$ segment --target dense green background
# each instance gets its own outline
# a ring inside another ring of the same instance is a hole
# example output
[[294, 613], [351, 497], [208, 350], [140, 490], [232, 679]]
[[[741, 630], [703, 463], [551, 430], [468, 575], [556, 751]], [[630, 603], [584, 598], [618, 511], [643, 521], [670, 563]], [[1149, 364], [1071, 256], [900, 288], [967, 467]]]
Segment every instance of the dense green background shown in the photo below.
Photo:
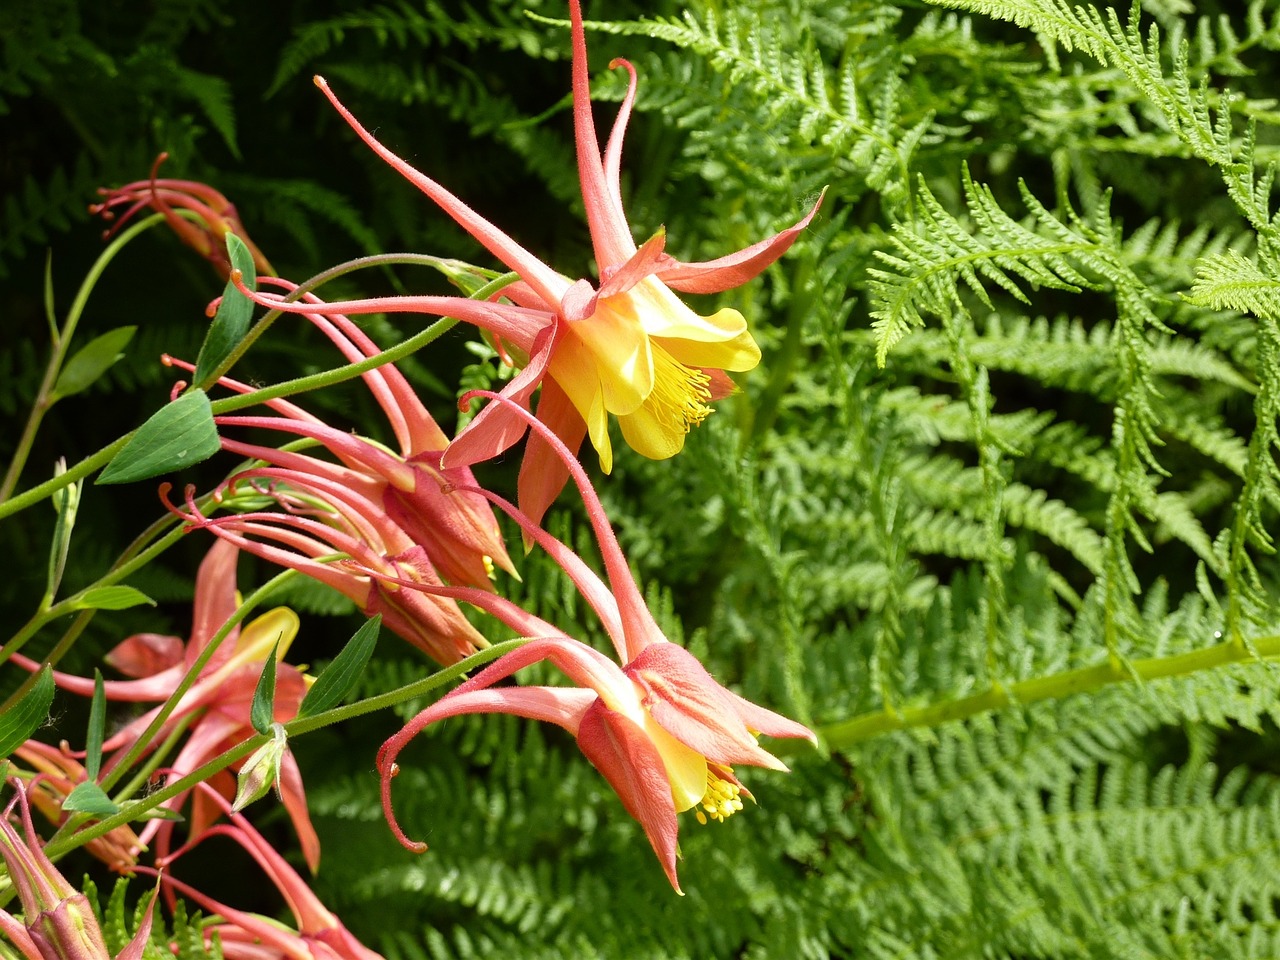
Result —
[[[396, 792], [405, 826], [433, 846], [417, 859], [394, 844], [377, 808], [372, 755], [397, 718], [377, 716], [295, 743], [325, 850], [316, 889], [366, 943], [390, 956], [1264, 957], [1280, 952], [1280, 807], [1274, 717], [1280, 677], [1267, 665], [1178, 669], [1174, 679], [1136, 682], [1142, 661], [1274, 635], [1275, 418], [1280, 369], [1277, 229], [1267, 171], [1276, 158], [1276, 5], [1143, 4], [1140, 26], [1113, 28], [1048, 2], [975, 3], [962, 15], [925, 4], [774, 1], [680, 7], [597, 2], [586, 16], [618, 27], [588, 35], [602, 121], [622, 91], [604, 65], [624, 54], [641, 69], [641, 98], [626, 152], [624, 190], [638, 237], [664, 223], [677, 256], [716, 257], [796, 220], [826, 184], [823, 215], [785, 260], [752, 285], [698, 305], [735, 305], [750, 317], [766, 357], [672, 463], [652, 464], [625, 453], [601, 490], [666, 627], [747, 696], [820, 727], [839, 749], [795, 756], [792, 775], [745, 772], [759, 805], [714, 828], [684, 825], [683, 900], [672, 897], [642, 835], [566, 735], [499, 717], [450, 722], [405, 753]], [[361, 253], [404, 250], [486, 261], [463, 233], [361, 147], [308, 80], [319, 71], [378, 136], [571, 276], [590, 273], [568, 121], [568, 30], [523, 15], [567, 16], [560, 3], [90, 3], [7, 0], [0, 8], [0, 318], [1, 452], [10, 449], [49, 352], [40, 298], [50, 248], [56, 305], [64, 311], [101, 243], [84, 210], [96, 187], [143, 178], [159, 150], [173, 154], [162, 174], [207, 181], [227, 194], [275, 267], [295, 281]], [[134, 242], [100, 282], [78, 336], [138, 324], [128, 357], [96, 388], [56, 409], [38, 440], [23, 487], [131, 429], [166, 399], [172, 376], [157, 355], [195, 356], [219, 281], [198, 257], [158, 230]], [[191, 577], [207, 543], [192, 537], [136, 581], [162, 607], [98, 617], [64, 664], [80, 673], [133, 630], [188, 631]], [[153, 484], [87, 489], [67, 587], [89, 583], [158, 511]], [[40, 592], [52, 512], [39, 507], [0, 525], [0, 550], [18, 561], [0, 584], [4, 622], [22, 623]], [[236, 374], [267, 383], [336, 362], [322, 339], [281, 321]], [[552, 567], [534, 554], [505, 590], [588, 640], [600, 635]], [[461, 328], [404, 367], [448, 424], [471, 333]], [[296, 592], [305, 627], [290, 660], [321, 665], [357, 622], [318, 591]], [[424, 675], [430, 665], [388, 635], [360, 690], [368, 693]], [[306, 398], [306, 407], [365, 433], [382, 430], [369, 400], [353, 387]], [[407, 270], [346, 280], [337, 294], [443, 289], [437, 277]], [[549, 525], [589, 549], [573, 496], [566, 495]], [[1064, 672], [1111, 663], [1101, 688], [1073, 697]], [[59, 699], [53, 736], [78, 740], [82, 706]], [[245, 879], [207, 869], [201, 877], [216, 894], [245, 897]], [[210, 486], [235, 465], [220, 457], [178, 480]], [[384, 344], [419, 328], [411, 318], [369, 322]], [[977, 714], [962, 698], [1014, 689], [1001, 711]], [[291, 839], [268, 801], [253, 812], [285, 849]], [[509, 491], [513, 461], [482, 469], [481, 481]], [[1040, 679], [1044, 702], [1019, 704], [1016, 683]], [[270, 574], [244, 562], [245, 587]]]

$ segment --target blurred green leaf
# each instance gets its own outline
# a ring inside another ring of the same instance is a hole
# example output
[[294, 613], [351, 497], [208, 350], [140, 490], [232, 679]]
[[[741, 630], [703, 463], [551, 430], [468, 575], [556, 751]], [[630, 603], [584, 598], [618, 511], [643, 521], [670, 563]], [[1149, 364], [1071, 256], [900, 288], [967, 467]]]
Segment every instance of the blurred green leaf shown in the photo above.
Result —
[[0, 756], [6, 757], [26, 741], [47, 718], [55, 689], [51, 666], [46, 665], [41, 671], [34, 685], [13, 707], [0, 715]]
[[122, 585], [116, 585], [91, 589], [75, 601], [70, 608], [76, 610], [92, 609], [111, 610], [121, 610], [144, 604], [155, 606], [155, 601], [137, 589]]
[[53, 393], [54, 399], [61, 399], [76, 394], [93, 384], [112, 366], [124, 356], [123, 350], [133, 337], [137, 328], [133, 326], [125, 326], [114, 329], [95, 338], [74, 354], [63, 368], [56, 382]]

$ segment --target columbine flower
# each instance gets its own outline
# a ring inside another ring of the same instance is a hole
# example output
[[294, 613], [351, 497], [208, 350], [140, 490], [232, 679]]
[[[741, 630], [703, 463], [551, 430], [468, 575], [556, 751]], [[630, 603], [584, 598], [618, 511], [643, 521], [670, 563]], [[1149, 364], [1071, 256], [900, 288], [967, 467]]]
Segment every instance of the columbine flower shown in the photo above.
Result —
[[[182, 241], [209, 260], [224, 280], [230, 275], [232, 266], [228, 258], [225, 237], [227, 233], [234, 233], [245, 243], [260, 274], [274, 274], [274, 269], [249, 237], [238, 216], [235, 206], [217, 190], [198, 181], [157, 179], [158, 168], [169, 156], [162, 152], [153, 165], [150, 180], [136, 181], [114, 189], [100, 188], [98, 193], [106, 198], [102, 203], [90, 205], [89, 212], [114, 222], [104, 235], [110, 237], [142, 209], [148, 207], [164, 215], [167, 223]], [[192, 212], [199, 218], [193, 221], [177, 214], [175, 208]], [[122, 214], [118, 213], [120, 207], [126, 208]]]
[[381, 955], [363, 946], [319, 900], [305, 882], [244, 816], [232, 811], [221, 796], [208, 790], [210, 801], [220, 806], [231, 822], [216, 826], [165, 860], [163, 866], [167, 869], [193, 846], [214, 833], [229, 837], [250, 854], [283, 896], [298, 926], [296, 933], [272, 920], [236, 909], [214, 900], [168, 873], [161, 874], [161, 882], [189, 897], [212, 915], [213, 922], [202, 926], [206, 943], [211, 943], [215, 932], [220, 942], [222, 955], [230, 960], [262, 960], [273, 957], [291, 960], [382, 960]]
[[[489, 503], [479, 496], [457, 488], [476, 485], [469, 467], [441, 468], [440, 459], [449, 441], [398, 369], [389, 364], [364, 373], [363, 378], [391, 425], [400, 449], [398, 454], [371, 440], [334, 428], [294, 404], [279, 399], [266, 402], [279, 416], [222, 416], [215, 419], [220, 427], [266, 428], [315, 439], [340, 460], [341, 464], [223, 438], [224, 449], [335, 483], [358, 492], [367, 501], [382, 508], [413, 542], [421, 545], [434, 568], [449, 582], [491, 589], [490, 573], [495, 565], [516, 575]], [[307, 314], [350, 361], [360, 361], [379, 352], [378, 346], [344, 315]], [[243, 394], [252, 388], [225, 377], [219, 384]], [[323, 301], [309, 293], [302, 300], [323, 311]], [[265, 280], [291, 291], [296, 288], [285, 280]], [[167, 362], [190, 370], [190, 365], [166, 357]]]
[[[23, 922], [0, 908], [0, 928], [29, 960], [110, 960], [103, 934], [87, 898], [68, 883], [45, 853], [33, 826], [26, 794], [20, 780], [10, 780], [17, 793], [0, 815], [0, 851], [10, 880], [22, 905]], [[119, 954], [115, 960], [139, 960], [150, 933], [155, 898], [153, 896], [143, 921], [130, 943]], [[9, 819], [16, 802], [20, 807], [23, 831], [20, 835]]]
[[[728, 256], [707, 262], [683, 263], [665, 254], [662, 229], [637, 248], [623, 210], [620, 185], [622, 142], [636, 95], [636, 72], [625, 59], [612, 61], [630, 73], [630, 85], [602, 154], [592, 117], [585, 41], [579, 0], [571, 0], [573, 116], [581, 188], [600, 276], [599, 287], [584, 279], [575, 281], [554, 270], [443, 187], [383, 146], [338, 100], [321, 77], [315, 81], [362, 140], [431, 199], [522, 280], [502, 291], [513, 303], [480, 304], [458, 297], [393, 297], [329, 304], [325, 309], [342, 313], [424, 312], [459, 318], [488, 330], [513, 347], [512, 353], [529, 360], [503, 393], [527, 408], [534, 389], [542, 385], [537, 415], [574, 453], [588, 435], [607, 473], [613, 462], [608, 417], [617, 417], [626, 442], [642, 455], [661, 460], [682, 450], [686, 433], [710, 412], [710, 403], [733, 389], [724, 371], [746, 371], [757, 365], [760, 353], [740, 312], [725, 308], [706, 318], [695, 313], [671, 291], [714, 293], [742, 285], [783, 254], [812, 219], [818, 205], [793, 227]], [[444, 457], [447, 466], [471, 464], [497, 455], [519, 440], [526, 428], [507, 407], [492, 406], [481, 412]], [[558, 457], [535, 436], [525, 454], [519, 480], [521, 507], [537, 521], [563, 486], [568, 476]], [[261, 303], [291, 312], [315, 312], [313, 306], [290, 306], [250, 292]]]
[[[601, 618], [621, 660], [620, 664], [497, 596], [464, 588], [417, 588], [468, 600], [498, 617], [522, 635], [539, 638], [506, 655], [414, 717], [406, 727], [383, 745], [379, 754], [384, 810], [395, 835], [410, 849], [426, 849], [405, 835], [395, 819], [389, 792], [398, 754], [423, 728], [439, 720], [463, 714], [501, 712], [556, 723], [574, 735], [585, 755], [609, 781], [629, 813], [640, 822], [674, 889], [680, 890], [676, 873], [678, 813], [693, 808], [699, 821], [722, 820], [742, 808], [741, 798], [751, 796], [735, 776], [733, 765], [745, 764], [786, 771], [785, 765], [757, 745], [756, 734], [814, 739], [808, 728], [752, 703], [719, 685], [691, 654], [665, 639], [643, 600], [586, 474], [561, 442], [526, 411], [517, 410], [567, 464], [583, 496], [605, 562], [608, 587], [568, 547], [531, 523], [527, 516], [495, 495], [485, 495], [508, 513], [562, 566]], [[577, 683], [578, 687], [493, 687], [519, 670], [546, 659]]]
[[[194, 490], [188, 487], [185, 513], [170, 504], [168, 508], [187, 522], [269, 562], [297, 570], [349, 597], [367, 616], [382, 615], [383, 624], [440, 663], [453, 664], [488, 644], [452, 599], [399, 589], [398, 580], [436, 584], [441, 582], [424, 549], [390, 518], [385, 508], [362, 495], [358, 487], [319, 475], [303, 455], [233, 443], [228, 447], [285, 464], [242, 471], [218, 492], [223, 504], [235, 504], [241, 487], [249, 487], [248, 498], [271, 498], [287, 512], [279, 513], [261, 511], [206, 517], [194, 501]], [[340, 558], [351, 558], [358, 566], [336, 562]]]
[[[300, 620], [290, 608], [278, 607], [230, 633], [158, 731], [154, 742], [161, 742], [182, 724], [190, 723], [188, 737], [170, 767], [175, 778], [190, 773], [218, 755], [256, 735], [250, 716], [253, 696], [265, 662], [275, 648], [278, 659], [284, 656], [297, 632]], [[191, 637], [183, 648], [180, 639], [144, 634], [128, 638], [108, 655], [108, 661], [136, 679], [104, 682], [105, 697], [111, 701], [164, 703], [218, 630], [238, 608], [235, 575], [238, 551], [233, 543], [216, 542], [202, 562], [197, 577]], [[319, 863], [319, 841], [309, 818], [300, 772], [292, 755], [286, 752], [280, 764], [280, 795], [297, 831], [307, 862], [314, 869]], [[297, 667], [281, 662], [276, 669], [275, 721], [284, 722], [293, 719], [309, 684]], [[117, 762], [162, 709], [158, 706], [121, 728], [103, 743], [103, 750], [119, 752], [106, 765]], [[218, 816], [217, 811], [197, 795], [189, 819], [192, 835], [197, 834]], [[138, 836], [141, 845], [158, 836], [161, 850], [167, 846], [173, 826], [172, 821], [151, 820]], [[94, 681], [54, 671], [55, 681], [60, 687], [85, 696], [93, 695]], [[225, 770], [212, 778], [229, 797], [235, 792], [235, 781]], [[165, 802], [164, 807], [177, 811], [187, 798], [184, 792]], [[31, 670], [40, 666], [18, 654], [13, 661]]]

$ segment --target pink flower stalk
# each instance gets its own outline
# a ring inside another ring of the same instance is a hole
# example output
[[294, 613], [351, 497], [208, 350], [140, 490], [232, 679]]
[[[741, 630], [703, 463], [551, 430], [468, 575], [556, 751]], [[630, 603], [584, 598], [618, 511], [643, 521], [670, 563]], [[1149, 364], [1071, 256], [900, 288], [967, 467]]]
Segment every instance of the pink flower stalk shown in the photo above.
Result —
[[[617, 652], [620, 664], [502, 599], [473, 589], [416, 587], [461, 598], [485, 609], [522, 634], [538, 638], [499, 659], [415, 717], [378, 752], [384, 811], [395, 835], [408, 848], [420, 851], [426, 846], [408, 839], [395, 819], [390, 793], [398, 754], [422, 729], [444, 718], [466, 714], [501, 712], [557, 724], [576, 736], [580, 748], [616, 791], [627, 811], [641, 824], [673, 887], [680, 892], [676, 871], [678, 813], [693, 808], [699, 821], [722, 820], [742, 808], [741, 797], [751, 795], [733, 773], [735, 763], [786, 771], [786, 765], [757, 745], [756, 734], [815, 740], [808, 728], [748, 701], [719, 684], [691, 654], [667, 640], [645, 604], [602, 507], [584, 471], [561, 441], [526, 410], [495, 394], [476, 391], [515, 409], [566, 463], [581, 492], [604, 558], [608, 587], [568, 547], [532, 523], [526, 515], [494, 494], [485, 495], [520, 524], [525, 532], [557, 560], [601, 618]], [[494, 687], [521, 669], [546, 659], [579, 685], [575, 687]]]
[[[440, 468], [440, 459], [449, 441], [398, 369], [388, 364], [365, 373], [362, 377], [387, 417], [401, 449], [398, 454], [375, 442], [332, 427], [284, 399], [266, 402], [279, 416], [223, 416], [215, 419], [220, 427], [268, 428], [318, 440], [341, 464], [224, 439], [224, 449], [346, 486], [383, 510], [415, 543], [421, 545], [434, 568], [446, 581], [492, 590], [490, 574], [495, 565], [516, 575], [490, 505], [481, 497], [457, 488], [476, 486], [469, 467]], [[379, 347], [345, 316], [316, 312], [306, 316], [329, 337], [349, 361], [359, 361], [380, 353]], [[250, 392], [250, 387], [225, 377], [220, 384], [240, 393]], [[324, 309], [323, 301], [309, 293], [301, 301]], [[296, 287], [284, 280], [266, 280], [291, 292]], [[189, 369], [190, 365], [167, 358], [167, 362]]]
[[214, 791], [204, 788], [210, 801], [220, 807], [231, 822], [215, 826], [167, 858], [162, 864], [165, 870], [196, 844], [215, 834], [229, 837], [249, 853], [283, 896], [297, 926], [296, 932], [284, 928], [282, 924], [223, 904], [167, 873], [159, 874], [162, 883], [190, 898], [220, 921], [203, 927], [207, 944], [216, 931], [227, 960], [367, 960], [382, 960], [381, 955], [363, 946], [319, 900], [301, 877], [241, 814], [233, 812], [224, 799]]
[[[591, 112], [586, 46], [579, 1], [570, 0], [572, 27], [572, 88], [576, 147], [583, 198], [600, 277], [599, 286], [558, 273], [442, 186], [386, 148], [341, 104], [321, 77], [317, 84], [360, 138], [522, 279], [502, 292], [513, 303], [479, 303], [458, 297], [392, 297], [328, 304], [325, 310], [345, 314], [418, 312], [457, 317], [499, 336], [526, 365], [502, 393], [527, 409], [534, 389], [542, 385], [537, 417], [575, 453], [587, 435], [608, 473], [613, 459], [608, 417], [617, 417], [625, 442], [642, 455], [661, 460], [681, 451], [688, 431], [711, 412], [710, 403], [734, 389], [725, 371], [749, 371], [761, 356], [740, 312], [727, 308], [705, 317], [695, 313], [672, 292], [714, 293], [736, 287], [755, 277], [789, 248], [817, 211], [818, 203], [793, 227], [730, 255], [709, 262], [683, 263], [665, 254], [663, 229], [637, 247], [623, 211], [620, 182], [622, 143], [636, 95], [636, 73], [627, 60], [612, 61], [630, 73], [630, 85], [602, 153]], [[496, 456], [523, 437], [526, 425], [506, 406], [489, 406], [469, 426], [444, 456], [445, 466], [472, 464]], [[558, 456], [535, 434], [526, 450], [519, 479], [519, 502], [527, 514], [537, 522], [565, 484], [568, 475]], [[314, 312], [314, 306], [286, 304], [245, 290], [260, 303], [291, 312]]]
[[[397, 577], [408, 582], [441, 583], [423, 548], [398, 526], [381, 505], [365, 498], [355, 486], [319, 474], [303, 455], [224, 440], [224, 446], [248, 456], [274, 460], [284, 466], [255, 468], [241, 472], [220, 492], [235, 493], [238, 484], [249, 484], [256, 493], [273, 497], [287, 512], [253, 512], [206, 518], [194, 501], [192, 488], [187, 490], [186, 513], [169, 506], [190, 525], [206, 529], [219, 538], [274, 564], [298, 570], [346, 595], [367, 615], [381, 614], [385, 625], [443, 665], [455, 663], [488, 644], [452, 599], [399, 589]], [[354, 559], [358, 567], [335, 561], [343, 556]]]
[[[87, 772], [81, 763], [73, 757], [65, 740], [59, 748], [32, 739], [15, 749], [13, 758], [33, 773], [30, 777], [22, 770], [14, 771], [28, 782], [28, 801], [52, 823], [59, 825], [67, 819], [62, 808], [63, 802], [75, 787], [88, 780]], [[126, 824], [115, 828], [108, 833], [85, 844], [85, 850], [115, 870], [134, 865], [141, 842], [132, 828]]]
[[[28, 960], [111, 960], [101, 929], [87, 898], [68, 883], [47, 856], [32, 823], [27, 796], [20, 780], [10, 780], [17, 793], [0, 816], [0, 851], [11, 883], [16, 891], [23, 910], [22, 922], [0, 908], [0, 929]], [[128, 945], [118, 955], [116, 960], [139, 960], [150, 933], [155, 900], [153, 896], [143, 922]], [[21, 835], [9, 820], [15, 805], [19, 804], [22, 829]]]
[[[182, 777], [255, 735], [250, 716], [253, 696], [266, 659], [275, 647], [278, 659], [283, 657], [300, 627], [297, 615], [285, 606], [266, 612], [243, 628], [231, 631], [159, 730], [153, 743], [160, 743], [183, 723], [191, 723], [187, 738], [170, 767], [175, 777]], [[104, 682], [105, 697], [114, 702], [166, 702], [216, 633], [238, 607], [235, 574], [238, 551], [233, 543], [216, 542], [201, 564], [197, 577], [192, 633], [184, 648], [181, 639], [141, 633], [125, 640], [106, 656], [109, 663], [135, 679]], [[319, 841], [308, 815], [301, 775], [292, 755], [286, 752], [280, 766], [280, 795], [297, 831], [309, 865], [315, 870], [320, 859]], [[277, 663], [274, 720], [282, 723], [294, 718], [309, 683], [295, 666]], [[119, 761], [162, 709], [159, 705], [121, 728], [102, 745], [105, 751], [118, 751], [107, 761], [107, 768]], [[189, 819], [191, 833], [198, 836], [219, 814], [200, 796], [195, 797]], [[139, 835], [139, 842], [146, 845], [156, 836], [162, 850], [166, 849], [174, 826], [171, 821], [151, 820]], [[84, 696], [93, 696], [94, 681], [54, 671], [54, 678], [59, 687]], [[213, 778], [229, 796], [235, 792], [234, 778], [224, 772]], [[164, 808], [177, 811], [186, 800], [186, 792], [165, 801]], [[40, 666], [18, 654], [13, 660], [31, 670]]]
[[[164, 215], [167, 223], [182, 241], [210, 261], [224, 280], [229, 277], [232, 267], [227, 255], [225, 237], [227, 233], [234, 233], [244, 242], [253, 256], [255, 267], [260, 274], [274, 274], [275, 270], [247, 234], [232, 203], [218, 191], [203, 183], [185, 180], [157, 179], [158, 168], [169, 156], [161, 152], [153, 166], [149, 180], [137, 181], [115, 189], [100, 188], [98, 192], [107, 199], [89, 207], [89, 212], [114, 222], [103, 237], [109, 237], [118, 231], [141, 210], [148, 207]], [[193, 221], [177, 214], [175, 208], [195, 213], [199, 220]], [[126, 208], [122, 214], [116, 214], [120, 207]]]

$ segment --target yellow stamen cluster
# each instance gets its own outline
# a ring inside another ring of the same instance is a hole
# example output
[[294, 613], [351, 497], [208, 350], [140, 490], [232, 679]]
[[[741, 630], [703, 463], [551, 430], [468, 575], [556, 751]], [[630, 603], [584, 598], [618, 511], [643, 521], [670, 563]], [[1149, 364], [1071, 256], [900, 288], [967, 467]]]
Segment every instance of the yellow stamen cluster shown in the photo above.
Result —
[[707, 774], [707, 789], [699, 805], [701, 809], [695, 809], [695, 816], [700, 824], [707, 824], [708, 818], [722, 823], [726, 818], [743, 809], [743, 803], [740, 796], [742, 790], [738, 785], [720, 778], [709, 766]]
[[711, 399], [710, 378], [701, 370], [689, 367], [677, 361], [658, 344], [652, 343], [654, 374], [653, 388], [645, 403], [660, 422], [680, 425], [685, 433], [703, 421], [713, 411], [709, 404]]

